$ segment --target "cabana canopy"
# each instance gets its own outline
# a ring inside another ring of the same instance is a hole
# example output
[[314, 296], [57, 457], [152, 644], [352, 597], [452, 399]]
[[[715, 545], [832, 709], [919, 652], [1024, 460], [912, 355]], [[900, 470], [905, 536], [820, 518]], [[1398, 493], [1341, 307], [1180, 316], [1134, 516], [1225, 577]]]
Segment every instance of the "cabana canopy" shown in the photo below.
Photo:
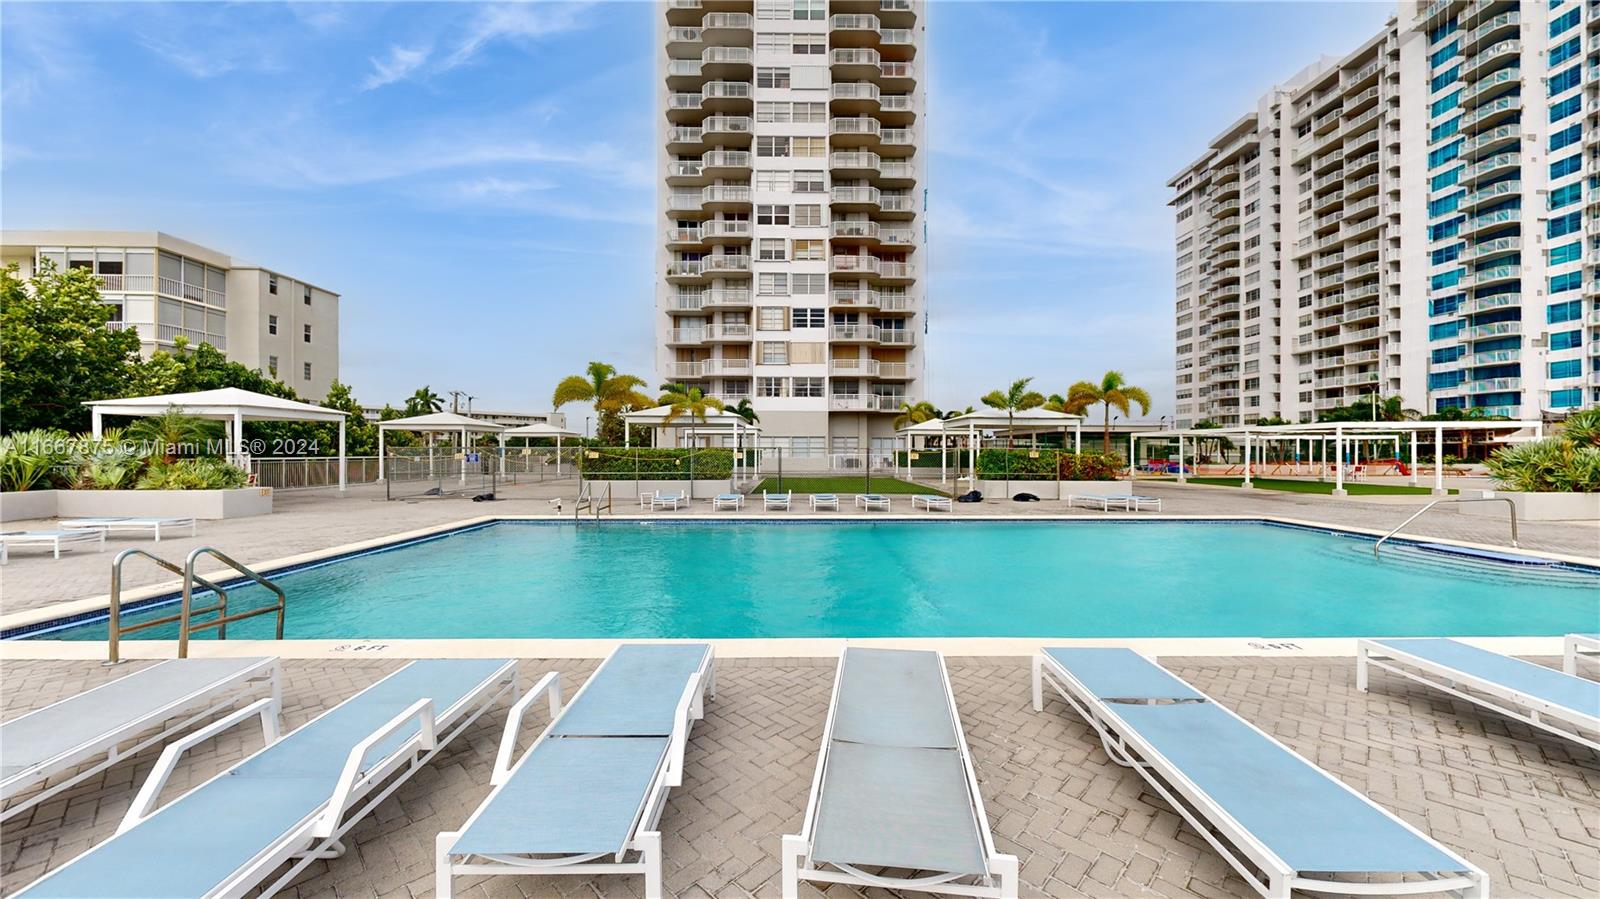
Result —
[[[379, 438], [378, 456], [379, 468], [378, 480], [385, 481], [386, 440], [385, 433], [395, 430], [428, 433], [460, 433], [462, 450], [467, 450], [469, 434], [488, 433], [500, 435], [500, 444], [504, 447], [504, 432], [508, 429], [504, 425], [451, 412], [437, 412], [427, 414], [383, 421], [378, 424]], [[461, 482], [466, 483], [466, 463], [463, 457], [461, 469]]]
[[558, 440], [580, 436], [575, 432], [542, 422], [531, 424], [508, 429], [502, 433], [502, 437], [549, 438], [554, 438]]
[[[1010, 437], [1072, 430], [1074, 451], [1081, 452], [1081, 445], [1083, 416], [1044, 409], [1038, 407], [1009, 414], [1000, 410], [977, 410], [947, 419], [933, 419], [904, 427], [897, 430], [906, 440], [908, 477], [909, 477], [911, 440], [915, 437], [967, 435], [971, 468], [968, 479], [976, 483], [976, 455], [978, 431], [993, 431], [1003, 433]], [[941, 480], [944, 472], [944, 447], [941, 443]]]
[[649, 427], [666, 427], [712, 431], [720, 430], [741, 431], [760, 431], [759, 426], [747, 422], [742, 416], [723, 410], [707, 409], [704, 418], [684, 413], [668, 421], [673, 408], [670, 404], [647, 409], [630, 411], [623, 413], [624, 422], [629, 425]]
[[103, 415], [146, 417], [161, 415], [174, 408], [187, 416], [226, 422], [236, 461], [245, 459], [242, 429], [244, 421], [294, 421], [337, 422], [339, 430], [339, 490], [346, 490], [346, 413], [339, 410], [241, 389], [231, 387], [203, 391], [86, 402], [92, 413], [92, 433], [97, 440], [103, 434]]

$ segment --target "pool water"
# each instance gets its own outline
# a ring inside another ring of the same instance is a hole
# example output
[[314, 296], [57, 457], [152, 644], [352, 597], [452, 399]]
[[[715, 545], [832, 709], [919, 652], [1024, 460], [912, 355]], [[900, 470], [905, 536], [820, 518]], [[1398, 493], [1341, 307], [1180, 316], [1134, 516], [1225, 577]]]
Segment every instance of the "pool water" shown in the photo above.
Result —
[[[1595, 630], [1600, 620], [1600, 572], [1569, 567], [1518, 566], [1448, 555], [1393, 542], [1375, 562], [1370, 539], [1257, 523], [1134, 522], [614, 523], [591, 525], [504, 522], [285, 573], [276, 578], [288, 595], [286, 637], [331, 639], [486, 638], [1012, 637], [1546, 635]], [[230, 625], [230, 639], [271, 638], [272, 615]], [[103, 620], [36, 635], [50, 639], [105, 639]], [[266, 591], [252, 585], [230, 591], [230, 611], [268, 603]], [[172, 639], [176, 626], [140, 633], [142, 639]], [[123, 616], [130, 621], [172, 613], [169, 607]]]

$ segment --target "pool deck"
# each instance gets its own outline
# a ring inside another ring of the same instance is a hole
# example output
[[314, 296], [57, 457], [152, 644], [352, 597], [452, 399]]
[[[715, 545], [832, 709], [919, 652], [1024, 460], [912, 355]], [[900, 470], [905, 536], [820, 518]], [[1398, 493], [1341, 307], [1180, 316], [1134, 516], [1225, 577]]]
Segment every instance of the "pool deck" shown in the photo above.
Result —
[[[1350, 660], [1171, 658], [1163, 664], [1330, 772], [1488, 871], [1495, 897], [1588, 897], [1600, 892], [1600, 760], [1594, 753], [1380, 673], [1367, 695], [1356, 691]], [[1025, 659], [962, 657], [950, 659], [951, 679], [999, 850], [1021, 856], [1022, 896], [1248, 897], [1255, 894], [1141, 779], [1108, 761], [1092, 731], [1058, 700], [1033, 713]], [[779, 836], [799, 829], [826, 712], [834, 662], [826, 659], [719, 660], [718, 693], [689, 740], [684, 785], [673, 793], [662, 820], [668, 895], [690, 899], [777, 896]], [[286, 896], [422, 897], [432, 895], [434, 835], [459, 826], [488, 791], [488, 775], [505, 715], [503, 706], [488, 713], [350, 834], [344, 857], [314, 864]], [[156, 758], [150, 750], [23, 816], [0, 835], [0, 877], [14, 890], [109, 836]], [[398, 666], [399, 660], [321, 660], [285, 662], [286, 724], [295, 727]], [[12, 661], [0, 663], [5, 688], [0, 714], [7, 719], [86, 689], [147, 663], [111, 669], [85, 661]], [[641, 877], [458, 879], [462, 897], [638, 896]], [[199, 747], [177, 769], [163, 797], [169, 800], [257, 748], [260, 730], [243, 726]], [[525, 660], [520, 667], [524, 683], [557, 669], [572, 689], [595, 668], [593, 661]], [[890, 892], [832, 887], [826, 896], [889, 896]], [[525, 747], [545, 721], [542, 713], [523, 730]], [[802, 896], [822, 895], [806, 884]]]

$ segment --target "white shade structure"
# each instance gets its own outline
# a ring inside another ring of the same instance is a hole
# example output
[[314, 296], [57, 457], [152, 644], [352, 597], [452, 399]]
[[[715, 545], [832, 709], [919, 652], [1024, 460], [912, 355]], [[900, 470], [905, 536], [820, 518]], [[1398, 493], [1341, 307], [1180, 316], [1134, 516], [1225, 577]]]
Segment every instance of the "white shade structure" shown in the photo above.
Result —
[[[405, 431], [421, 433], [440, 433], [459, 434], [463, 453], [467, 448], [469, 435], [487, 433], [500, 435], [500, 444], [504, 446], [504, 432], [508, 430], [504, 425], [451, 412], [437, 412], [378, 422], [379, 438], [378, 454], [379, 460], [379, 481], [385, 480], [386, 433], [390, 431]], [[463, 457], [461, 479], [464, 484], [466, 478], [465, 459]]]
[[504, 430], [501, 434], [502, 445], [506, 439], [518, 437], [527, 438], [553, 438], [556, 442], [556, 474], [558, 478], [562, 475], [561, 459], [562, 439], [581, 436], [575, 432], [555, 426], [545, 422], [539, 422]]
[[340, 410], [236, 388], [230, 387], [203, 391], [94, 401], [85, 403], [92, 411], [92, 435], [98, 439], [103, 434], [103, 420], [106, 415], [141, 417], [156, 416], [174, 410], [193, 417], [225, 422], [234, 457], [241, 460], [245, 457], [242, 430], [244, 421], [292, 421], [337, 422], [339, 433], [339, 490], [346, 490], [346, 413]]
[[[909, 457], [910, 441], [913, 437], [939, 435], [966, 435], [971, 467], [970, 478], [975, 482], [979, 431], [1004, 432], [1007, 436], [1028, 435], [1072, 431], [1074, 452], [1081, 452], [1081, 430], [1084, 416], [1059, 412], [1036, 407], [1009, 414], [1000, 410], [977, 410], [947, 419], [933, 419], [900, 429], [898, 433], [906, 437], [908, 454], [907, 465], [909, 474], [910, 461]], [[943, 469], [943, 452], [941, 452], [941, 469]]]
[[711, 436], [726, 435], [733, 437], [735, 478], [743, 465], [744, 453], [740, 452], [749, 436], [759, 433], [761, 429], [737, 414], [712, 408], [707, 409], [704, 418], [684, 413], [669, 419], [673, 409], [671, 405], [664, 405], [648, 409], [623, 412], [625, 445], [629, 446], [630, 429], [633, 425], [661, 429], [669, 428], [690, 431], [694, 436], [705, 435]]

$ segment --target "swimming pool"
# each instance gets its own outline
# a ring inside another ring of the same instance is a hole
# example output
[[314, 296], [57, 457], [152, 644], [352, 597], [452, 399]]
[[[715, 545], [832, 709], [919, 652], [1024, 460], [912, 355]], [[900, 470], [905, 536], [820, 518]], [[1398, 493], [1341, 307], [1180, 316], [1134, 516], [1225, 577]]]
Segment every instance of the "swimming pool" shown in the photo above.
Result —
[[[1593, 630], [1600, 613], [1600, 571], [1567, 566], [1520, 566], [1449, 555], [1401, 543], [1385, 544], [1382, 561], [1374, 561], [1370, 538], [1265, 523], [1150, 521], [722, 523], [621, 521], [595, 525], [502, 521], [273, 575], [288, 595], [286, 638], [320, 639], [486, 638], [1025, 637], [1299, 637], [1389, 635], [1525, 636]], [[73, 640], [105, 639], [104, 620], [76, 624], [29, 636]], [[229, 639], [271, 638], [271, 615], [230, 625]], [[253, 586], [230, 590], [231, 611], [268, 602], [265, 592]], [[123, 615], [128, 622], [171, 612], [170, 607]], [[172, 640], [176, 630], [152, 629], [139, 637]]]

